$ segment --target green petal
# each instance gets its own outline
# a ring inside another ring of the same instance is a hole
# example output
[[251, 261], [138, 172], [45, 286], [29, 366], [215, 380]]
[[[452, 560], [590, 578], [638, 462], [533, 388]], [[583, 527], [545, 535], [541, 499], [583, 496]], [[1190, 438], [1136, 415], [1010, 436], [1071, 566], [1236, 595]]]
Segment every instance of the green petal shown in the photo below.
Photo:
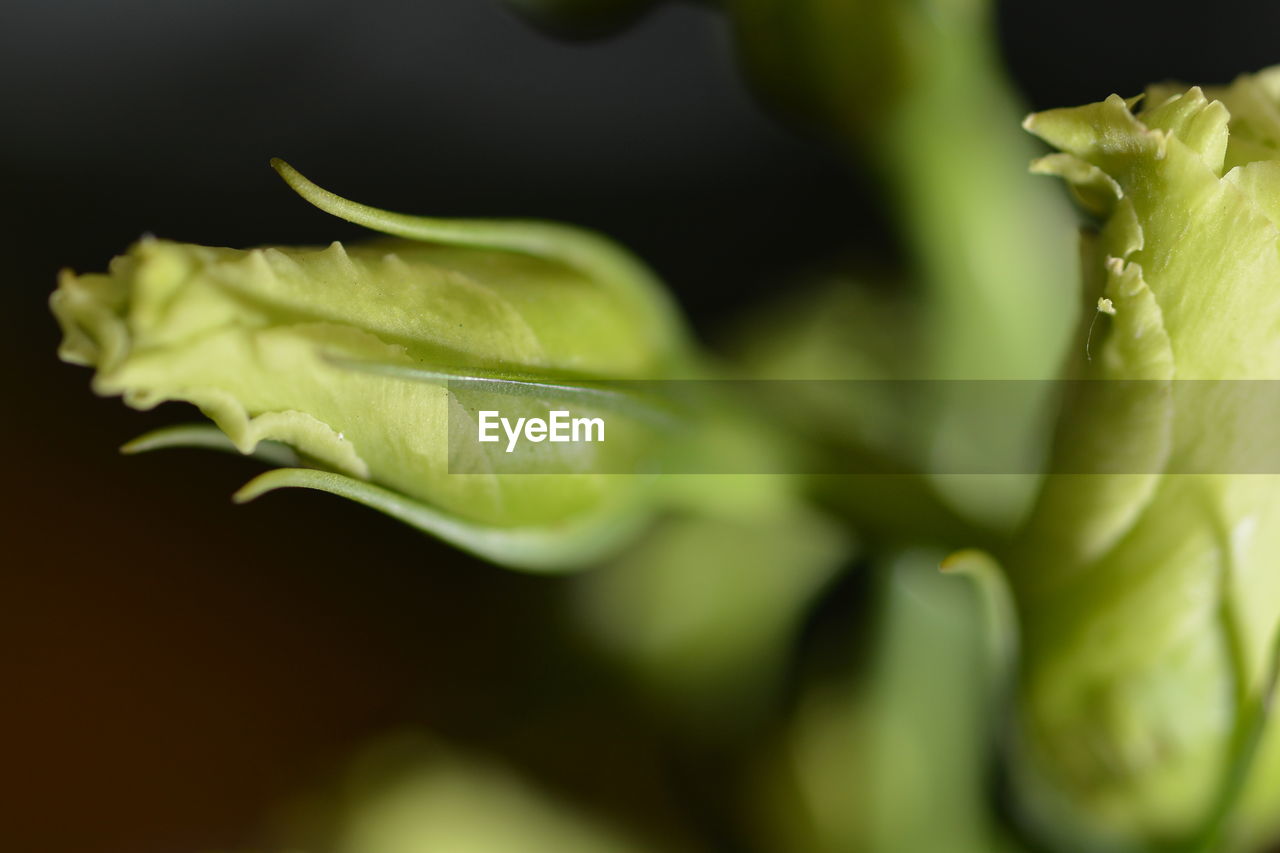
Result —
[[555, 572], [582, 567], [596, 562], [634, 534], [641, 520], [624, 506], [561, 524], [522, 528], [499, 528], [473, 524], [392, 491], [336, 473], [304, 468], [284, 468], [270, 471], [256, 477], [235, 493], [234, 501], [244, 504], [274, 490], [284, 488], [306, 488], [330, 493], [370, 507], [480, 557], [505, 566], [537, 572]]
[[[130, 441], [121, 447], [121, 452], [132, 455], [161, 449], [178, 448], [193, 448], [212, 449], [230, 453], [240, 453], [239, 449], [226, 434], [216, 427], [203, 424], [190, 424], [159, 429], [149, 432]], [[293, 466], [298, 465], [298, 456], [289, 446], [275, 442], [261, 442], [250, 455], [261, 461], [276, 465]]]
[[298, 195], [325, 212], [375, 231], [416, 241], [516, 252], [567, 265], [616, 292], [632, 306], [658, 351], [675, 353], [687, 346], [683, 319], [658, 279], [621, 247], [596, 233], [554, 222], [527, 220], [469, 220], [429, 218], [392, 213], [345, 199], [314, 184], [288, 164], [277, 158], [270, 163]]

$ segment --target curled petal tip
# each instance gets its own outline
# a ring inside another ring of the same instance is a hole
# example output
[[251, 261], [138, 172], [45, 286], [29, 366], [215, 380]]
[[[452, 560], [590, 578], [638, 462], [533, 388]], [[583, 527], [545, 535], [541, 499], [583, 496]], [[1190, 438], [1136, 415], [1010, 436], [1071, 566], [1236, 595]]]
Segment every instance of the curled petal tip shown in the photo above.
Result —
[[251, 502], [264, 494], [281, 487], [274, 482], [278, 479], [278, 471], [285, 469], [276, 469], [262, 473], [250, 480], [233, 493], [231, 497], [232, 502], [238, 505], [242, 505]]
[[990, 557], [983, 552], [975, 549], [964, 549], [951, 553], [940, 562], [939, 570], [945, 573], [960, 573], [973, 570], [975, 563], [990, 563]]

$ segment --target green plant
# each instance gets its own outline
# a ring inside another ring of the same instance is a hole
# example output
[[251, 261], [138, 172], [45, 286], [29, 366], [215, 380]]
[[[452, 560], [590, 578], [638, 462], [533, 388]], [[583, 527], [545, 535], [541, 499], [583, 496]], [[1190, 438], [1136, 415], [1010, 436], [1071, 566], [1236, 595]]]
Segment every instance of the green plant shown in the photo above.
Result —
[[[728, 358], [698, 347], [663, 286], [638, 260], [600, 235], [556, 223], [435, 220], [389, 213], [336, 197], [276, 161], [284, 180], [316, 207], [385, 235], [368, 245], [237, 250], [143, 239], [101, 274], [64, 275], [51, 303], [64, 332], [63, 359], [95, 367], [94, 389], [142, 410], [170, 400], [195, 404], [214, 424], [165, 429], [130, 444], [131, 451], [192, 444], [254, 454], [279, 465], [239, 491], [242, 501], [287, 485], [320, 489], [366, 504], [502, 566], [543, 571], [591, 570], [567, 580], [565, 619], [682, 747], [716, 753], [736, 829], [653, 832], [674, 850], [731, 844], [781, 851], [1259, 850], [1280, 831], [1280, 735], [1271, 719], [1280, 621], [1280, 493], [1276, 476], [1240, 472], [1240, 456], [1262, 443], [1254, 403], [1209, 383], [1207, 397], [1179, 394], [1176, 383], [1275, 379], [1280, 364], [1280, 70], [1268, 70], [1215, 90], [1160, 84], [1139, 97], [1032, 114], [1023, 126], [1058, 150], [1035, 160], [1031, 171], [1063, 178], [1087, 220], [1078, 266], [1066, 201], [1024, 168], [1032, 152], [992, 46], [989, 5], [979, 0], [721, 0], [747, 73], [765, 98], [873, 173], [909, 254], [900, 270], [837, 272], [748, 317]], [[432, 740], [384, 747], [376, 774], [358, 770], [330, 843], [360, 853], [473, 849], [634, 849], [645, 836], [587, 815], [489, 762]], [[487, 406], [529, 417], [559, 404], [610, 414], [610, 440], [508, 458], [513, 445], [457, 454], [449, 428], [474, 429]], [[836, 646], [862, 650], [843, 666], [821, 665], [802, 626], [853, 570], [867, 580], [860, 608], [846, 607]], [[541, 23], [599, 33], [633, 20], [646, 2], [511, 0]], [[972, 379], [1039, 383], [996, 421], [971, 419]], [[759, 417], [730, 393], [676, 393], [723, 377], [771, 382], [778, 418]], [[780, 473], [715, 471], [723, 448], [779, 464]], [[976, 437], [995, 449], [1000, 474], [961, 475]], [[853, 457], [893, 476], [824, 477], [820, 467]], [[710, 460], [709, 473], [681, 473], [677, 461]], [[1056, 379], [1088, 380], [1059, 399]]]

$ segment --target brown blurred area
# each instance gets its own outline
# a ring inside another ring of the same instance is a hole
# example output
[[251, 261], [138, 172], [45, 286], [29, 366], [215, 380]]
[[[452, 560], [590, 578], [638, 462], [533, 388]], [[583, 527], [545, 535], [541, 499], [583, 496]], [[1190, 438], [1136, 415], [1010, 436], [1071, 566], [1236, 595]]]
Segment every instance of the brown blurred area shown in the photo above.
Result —
[[621, 817], [660, 823], [677, 808], [670, 798], [673, 747], [628, 704], [590, 655], [560, 629], [560, 580], [509, 573], [470, 559], [384, 517], [316, 493], [282, 493], [241, 508], [230, 504], [229, 493], [257, 470], [252, 462], [189, 451], [126, 459], [111, 452], [131, 431], [109, 401], [90, 401], [103, 411], [84, 441], [84, 417], [53, 418], [39, 430], [8, 420], [0, 436], [25, 462], [17, 488], [4, 496], [5, 568], [0, 577], [0, 657], [4, 682], [0, 716], [4, 761], [0, 850], [107, 853], [260, 849], [275, 837], [273, 822], [296, 797], [321, 791], [367, 740], [401, 729], [427, 730], [507, 756], [582, 800]]
[[230, 505], [228, 493], [254, 469], [238, 459], [210, 459], [186, 452], [129, 461], [115, 456], [120, 419], [107, 416], [86, 430], [83, 417], [39, 425], [6, 418], [1, 439], [14, 457], [3, 505], [6, 532], [0, 590], [4, 815], [0, 848], [16, 851], [100, 851], [104, 853], [231, 849], [260, 835], [274, 805], [326, 777], [365, 736], [425, 718], [467, 715], [464, 699], [481, 709], [493, 686], [520, 680], [530, 646], [507, 646], [512, 632], [535, 631], [538, 594], [531, 581], [470, 562], [382, 518], [313, 494], [286, 495], [241, 509]]

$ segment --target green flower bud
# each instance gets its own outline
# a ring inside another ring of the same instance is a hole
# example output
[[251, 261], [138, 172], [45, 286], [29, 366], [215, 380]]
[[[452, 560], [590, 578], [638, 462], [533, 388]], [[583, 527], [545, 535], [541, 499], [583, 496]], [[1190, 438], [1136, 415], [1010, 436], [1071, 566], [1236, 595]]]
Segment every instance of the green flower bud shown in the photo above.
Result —
[[1273, 644], [1280, 618], [1280, 477], [1206, 473], [1172, 475], [1168, 471], [1231, 471], [1216, 465], [1258, 438], [1257, 412], [1242, 393], [1182, 395], [1171, 380], [1280, 379], [1280, 151], [1276, 150], [1277, 70], [1237, 81], [1215, 98], [1198, 88], [1157, 87], [1143, 99], [1109, 98], [1101, 103], [1031, 115], [1024, 126], [1060, 150], [1035, 162], [1034, 171], [1060, 175], [1100, 226], [1085, 241], [1086, 301], [1098, 309], [1079, 341], [1079, 374], [1088, 379], [1145, 381], [1104, 404], [1089, 395], [1067, 408], [1059, 437], [1060, 470], [1082, 470], [1081, 459], [1133, 473], [1050, 477], [1010, 570], [1026, 632], [1017, 769], [1025, 810], [1069, 849], [1145, 849], [1158, 844], [1249, 847], [1276, 828], [1280, 793], [1280, 737], [1264, 721], [1274, 678]]
[[[497, 562], [526, 567], [553, 567], [592, 559], [643, 519], [645, 478], [592, 472], [619, 470], [610, 454], [634, 453], [644, 429], [625, 430], [601, 444], [561, 444], [565, 474], [450, 474], [449, 422], [470, 413], [456, 389], [469, 381], [489, 389], [508, 406], [538, 408], [574, 395], [586, 380], [657, 379], [681, 375], [691, 361], [681, 321], [659, 283], [629, 255], [596, 235], [552, 223], [451, 221], [410, 218], [357, 205], [318, 188], [282, 162], [278, 171], [303, 197], [330, 213], [400, 238], [353, 247], [225, 249], [145, 238], [112, 262], [108, 274], [64, 274], [50, 304], [65, 334], [61, 358], [96, 368], [93, 389], [144, 410], [171, 399], [195, 404], [240, 453], [288, 447], [309, 466], [271, 471], [244, 487], [242, 500], [285, 485], [323, 489], [370, 505]], [[134, 449], [177, 444], [217, 444], [219, 436], [206, 427], [165, 432], [142, 440]], [[640, 405], [624, 392], [595, 391], [596, 403], [626, 410]]]

